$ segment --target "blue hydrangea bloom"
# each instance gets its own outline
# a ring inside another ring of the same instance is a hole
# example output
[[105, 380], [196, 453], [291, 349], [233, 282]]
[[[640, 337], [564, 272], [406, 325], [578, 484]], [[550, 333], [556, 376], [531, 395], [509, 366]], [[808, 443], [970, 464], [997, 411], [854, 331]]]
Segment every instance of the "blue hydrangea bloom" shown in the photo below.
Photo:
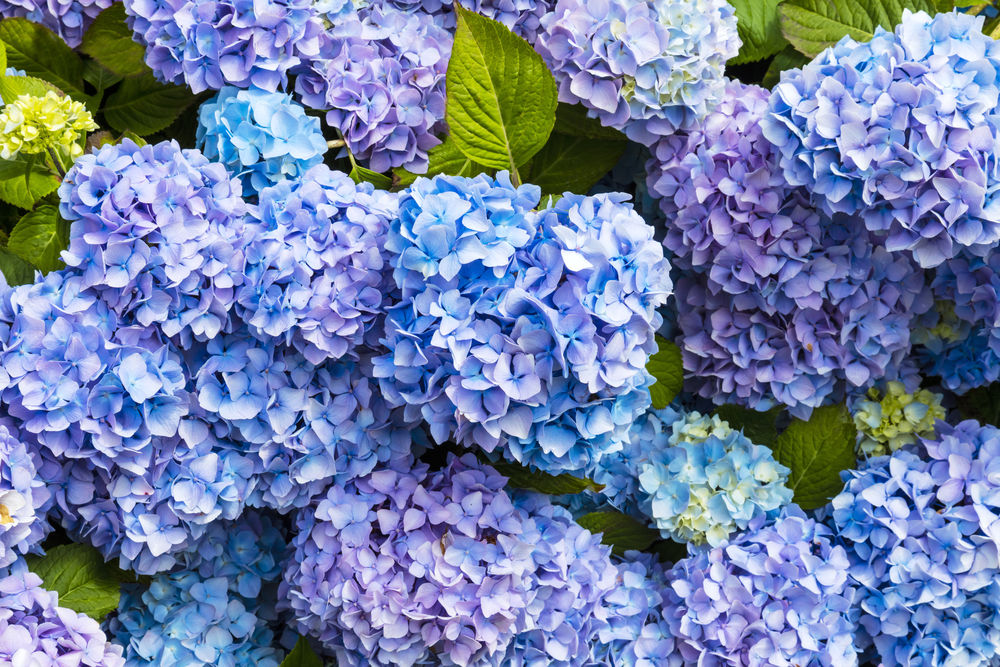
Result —
[[723, 72], [726, 61], [737, 54], [740, 46], [734, 9], [723, 0], [558, 0], [552, 12], [541, 18], [542, 30], [534, 44], [556, 77], [561, 102], [581, 103], [606, 126], [622, 129], [632, 139], [648, 146], [658, 138], [689, 127], [722, 99], [724, 85]]
[[803, 68], [785, 73], [770, 99], [770, 114], [761, 121], [764, 134], [778, 147], [783, 174], [790, 184], [806, 186], [827, 212], [860, 213], [868, 229], [884, 236], [889, 251], [910, 251], [922, 267], [934, 267], [966, 247], [978, 255], [1000, 242], [1000, 117], [996, 113], [1000, 84], [1000, 43], [982, 34], [983, 18], [955, 12], [931, 16], [906, 11], [893, 33], [877, 27], [873, 40], [860, 44], [847, 36]]
[[[554, 6], [554, 0], [460, 0], [459, 4], [464, 8], [499, 22], [530, 43], [534, 43], [540, 31], [540, 21]], [[404, 11], [432, 14], [444, 29], [454, 30], [456, 23], [453, 0], [376, 0], [367, 4], [389, 6]]]
[[18, 561], [9, 569], [0, 569], [0, 662], [10, 665], [77, 665], [81, 667], [125, 667], [121, 647], [110, 643], [96, 620], [67, 608], [58, 606], [58, 594], [42, 589], [42, 579], [28, 570], [24, 561]]
[[387, 313], [384, 343], [391, 352], [375, 360], [375, 370], [387, 398], [422, 416], [439, 442], [454, 436], [459, 442], [482, 445], [488, 452], [503, 444], [514, 459], [553, 472], [586, 471], [596, 459], [605, 436], [612, 436], [608, 448], [618, 448], [633, 418], [648, 406], [646, 361], [656, 345], [653, 335], [661, 320], [656, 310], [672, 289], [662, 247], [652, 239], [653, 231], [627, 204], [625, 195], [565, 196], [551, 209], [535, 213], [540, 191], [535, 186], [512, 187], [505, 172], [495, 180], [483, 175], [474, 179], [441, 176], [418, 180], [400, 200], [399, 219], [392, 224], [386, 244], [402, 300]]
[[79, 46], [86, 31], [93, 19], [105, 9], [111, 6], [115, 0], [6, 0], [0, 7], [0, 18], [24, 17], [33, 22], [41, 24], [58, 35], [71, 47]]
[[16, 427], [6, 419], [0, 426], [0, 568], [7, 567], [39, 544], [47, 531], [47, 525], [44, 520], [44, 508], [49, 502], [50, 493], [37, 473], [35, 457], [20, 439]]
[[164, 334], [186, 345], [192, 337], [204, 341], [229, 328], [229, 311], [244, 270], [240, 235], [246, 210], [239, 181], [233, 180], [221, 164], [209, 162], [198, 150], [182, 150], [173, 140], [141, 147], [127, 139], [119, 144], [110, 144], [79, 159], [59, 187], [60, 215], [71, 223], [69, 245], [62, 258], [79, 279], [78, 289], [98, 294], [114, 313], [146, 328], [155, 323]]
[[839, 213], [831, 217], [812, 206], [807, 190], [787, 184], [780, 168], [778, 151], [763, 134], [760, 123], [767, 112], [766, 90], [730, 81], [726, 99], [695, 129], [659, 140], [648, 165], [650, 190], [658, 195], [668, 221], [665, 242], [683, 273], [677, 288], [679, 343], [696, 392], [718, 403], [732, 402], [763, 410], [777, 404], [787, 405], [800, 417], [823, 403], [839, 400], [849, 391], [870, 386], [880, 378], [898, 379], [911, 345], [910, 332], [915, 317], [931, 308], [931, 296], [922, 273], [907, 256], [889, 252], [864, 226], [863, 218]]
[[311, 167], [321, 163], [328, 146], [321, 130], [320, 119], [306, 115], [305, 110], [288, 95], [254, 88], [243, 90], [227, 86], [200, 107], [197, 134], [197, 146], [209, 160], [222, 162], [230, 172], [240, 178], [246, 195], [257, 194], [266, 187], [287, 179], [295, 180]]
[[297, 70], [296, 93], [306, 106], [327, 111], [326, 121], [339, 131], [352, 154], [379, 173], [401, 165], [418, 174], [427, 168], [427, 151], [441, 142], [435, 135], [443, 134], [445, 106], [444, 81], [454, 35], [441, 25], [438, 17], [421, 11], [407, 12], [376, 4], [365, 9], [325, 36], [319, 55]]
[[385, 309], [392, 288], [389, 264], [382, 251], [390, 223], [397, 211], [396, 196], [373, 188], [369, 183], [356, 184], [347, 175], [320, 165], [302, 174], [302, 179], [263, 189], [247, 234], [245, 280], [238, 290], [236, 310], [254, 335], [265, 341], [278, 339], [296, 347], [312, 364], [345, 356], [364, 343], [377, 346], [377, 337], [372, 333]]
[[217, 90], [229, 85], [244, 88], [255, 87], [272, 92], [286, 86], [290, 69], [317, 56], [324, 25], [313, 6], [313, 0], [282, 0], [265, 2], [250, 0], [123, 0], [135, 40], [146, 46], [146, 62], [161, 81], [187, 85], [196, 93], [211, 89]]
[[1000, 646], [1000, 566], [997, 545], [1000, 534], [1000, 430], [969, 420], [954, 426], [938, 423], [935, 439], [925, 439], [915, 447], [904, 447], [888, 456], [871, 459], [861, 470], [844, 473], [846, 488], [833, 499], [830, 521], [850, 557], [850, 575], [858, 587], [859, 628], [856, 640], [860, 649], [873, 648], [884, 667], [945, 665], [949, 667], [995, 664]]
[[833, 543], [833, 536], [827, 527], [808, 518], [795, 506], [789, 506], [781, 516], [769, 524], [757, 519], [754, 526], [727, 545], [701, 550], [678, 562], [669, 574], [674, 607], [666, 608], [679, 650], [688, 664], [745, 665], [753, 667], [799, 665], [847, 667], [859, 664], [852, 639], [856, 627], [851, 613], [857, 584], [847, 575], [848, 555], [844, 548]]
[[181, 558], [182, 569], [154, 577], [148, 587], [131, 585], [126, 587], [119, 605], [119, 613], [109, 621], [109, 631], [125, 650], [126, 665], [133, 667], [156, 665], [160, 667], [195, 667], [199, 666], [240, 667], [247, 665], [278, 667], [284, 652], [276, 647], [272, 626], [276, 601], [272, 584], [280, 574], [285, 541], [274, 523], [264, 516], [248, 515], [234, 523], [215, 523], [202, 539]]

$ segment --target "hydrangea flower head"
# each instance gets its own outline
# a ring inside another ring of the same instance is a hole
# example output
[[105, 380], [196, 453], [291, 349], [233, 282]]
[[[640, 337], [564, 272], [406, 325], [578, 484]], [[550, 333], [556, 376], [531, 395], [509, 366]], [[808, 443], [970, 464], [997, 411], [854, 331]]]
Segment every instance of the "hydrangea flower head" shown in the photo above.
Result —
[[229, 85], [244, 88], [254, 87], [273, 92], [285, 86], [290, 69], [318, 55], [323, 26], [313, 6], [313, 0], [283, 0], [271, 2], [250, 2], [243, 0], [125, 0], [124, 4], [136, 40], [146, 46], [146, 62], [161, 81], [187, 85], [196, 93]]
[[313, 363], [344, 356], [364, 342], [377, 343], [370, 333], [384, 311], [391, 285], [390, 268], [382, 251], [389, 225], [396, 212], [396, 197], [364, 183], [356, 184], [346, 175], [319, 164], [305, 173], [300, 180], [262, 189], [253, 224], [248, 226], [246, 279], [237, 292], [237, 311], [260, 340], [283, 340], [295, 346]]
[[56, 33], [71, 47], [79, 46], [86, 31], [92, 21], [105, 9], [111, 6], [114, 0], [6, 0], [0, 7], [0, 18], [24, 17], [31, 21], [42, 25]]
[[855, 402], [852, 409], [854, 422], [858, 430], [858, 450], [870, 457], [886, 455], [906, 445], [915, 444], [919, 438], [933, 438], [936, 421], [945, 419], [946, 413], [941, 404], [942, 395], [923, 389], [910, 393], [902, 382], [888, 382], [883, 393], [874, 387]]
[[99, 129], [90, 113], [83, 104], [50, 90], [44, 96], [22, 95], [0, 109], [0, 158], [12, 160], [22, 153], [32, 155], [54, 151], [67, 154], [71, 160], [83, 154], [83, 148], [79, 140], [86, 132]]
[[988, 665], [996, 661], [1000, 638], [1000, 612], [997, 605], [1000, 565], [998, 550], [1000, 507], [997, 470], [1000, 465], [1000, 430], [969, 420], [954, 426], [938, 422], [934, 439], [924, 439], [916, 447], [904, 447], [886, 457], [872, 458], [864, 468], [844, 474], [847, 486], [832, 502], [831, 524], [850, 556], [850, 577], [857, 584], [859, 625], [856, 641], [861, 649], [872, 647], [885, 667], [947, 665]]
[[285, 94], [254, 88], [243, 90], [227, 86], [200, 107], [197, 140], [198, 147], [209, 160], [222, 162], [232, 174], [239, 176], [247, 195], [257, 194], [264, 188], [286, 179], [295, 180], [311, 167], [320, 163], [327, 149], [318, 118], [307, 116], [304, 109]]
[[0, 573], [0, 626], [0, 661], [10, 665], [69, 664], [85, 667], [125, 667], [121, 647], [110, 643], [96, 620], [67, 608], [58, 606], [58, 595], [41, 588], [42, 580], [28, 569], [24, 562], [20, 561], [11, 568]]
[[434, 15], [422, 11], [406, 12], [387, 6], [373, 5], [324, 38], [320, 56], [299, 68], [295, 91], [305, 106], [327, 111], [326, 120], [333, 127], [338, 129], [352, 154], [379, 173], [401, 165], [417, 173], [426, 171], [428, 151], [441, 142], [436, 136], [443, 133], [445, 108], [444, 81], [453, 38]]
[[855, 628], [851, 613], [857, 584], [847, 576], [848, 555], [843, 547], [835, 545], [830, 529], [808, 518], [793, 504], [770, 524], [758, 518], [752, 528], [725, 545], [699, 551], [677, 563], [669, 575], [676, 608], [666, 607], [684, 664], [721, 664], [762, 666], [795, 665], [851, 666], [859, 663], [852, 640]]
[[192, 338], [210, 339], [229, 327], [229, 310], [234, 302], [236, 286], [242, 281], [243, 267], [240, 236], [246, 209], [240, 186], [219, 163], [211, 163], [197, 150], [181, 150], [176, 141], [140, 146], [129, 140], [106, 146], [79, 159], [59, 187], [60, 215], [71, 223], [69, 245], [62, 258], [80, 279], [80, 287], [98, 294], [116, 314], [147, 328], [155, 322], [167, 337], [177, 337], [184, 345]]
[[731, 534], [750, 525], [753, 520], [774, 513], [791, 501], [792, 491], [785, 486], [790, 470], [775, 461], [769, 449], [752, 443], [748, 438], [717, 417], [709, 417], [692, 412], [680, 417], [669, 429], [667, 442], [643, 444], [648, 458], [639, 464], [638, 477], [642, 509], [652, 518], [664, 537], [681, 542], [717, 546], [725, 542]]
[[686, 129], [722, 99], [724, 85], [723, 72], [726, 61], [737, 54], [740, 46], [734, 9], [723, 0], [558, 0], [552, 12], [542, 18], [542, 31], [534, 44], [556, 77], [561, 102], [584, 104], [604, 125], [624, 130], [631, 139], [647, 145], [679, 129]]
[[769, 116], [762, 121], [763, 133], [779, 148], [782, 171], [790, 184], [807, 186], [827, 212], [860, 213], [868, 229], [884, 236], [889, 251], [909, 251], [921, 266], [933, 268], [965, 247], [980, 255], [1000, 241], [1000, 180], [1000, 118], [995, 113], [1000, 87], [1000, 43], [981, 33], [984, 18], [955, 12], [935, 15], [906, 12], [893, 33], [879, 28], [870, 42], [860, 44], [847, 36], [803, 68], [786, 73], [772, 94]]
[[[530, 43], [534, 43], [540, 31], [540, 20], [553, 9], [554, 0], [460, 0], [459, 4], [466, 9], [501, 23], [513, 32]], [[435, 16], [435, 21], [452, 32], [456, 26], [456, 17], [453, 0], [377, 0], [373, 4], [392, 7], [404, 11], [416, 13], [425, 13]]]
[[49, 494], [37, 473], [35, 461], [23, 442], [8, 427], [13, 428], [13, 424], [1, 424], [0, 429], [0, 568], [7, 567], [38, 544], [44, 535], [42, 511], [49, 498]]

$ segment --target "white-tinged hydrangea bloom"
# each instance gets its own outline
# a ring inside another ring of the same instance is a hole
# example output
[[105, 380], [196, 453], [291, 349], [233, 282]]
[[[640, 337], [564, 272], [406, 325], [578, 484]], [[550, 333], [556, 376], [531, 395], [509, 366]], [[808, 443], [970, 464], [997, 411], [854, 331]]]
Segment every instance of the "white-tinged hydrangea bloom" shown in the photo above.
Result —
[[543, 31], [534, 44], [557, 78], [560, 101], [584, 104], [604, 125], [624, 130], [631, 139], [649, 145], [661, 136], [689, 127], [721, 99], [725, 85], [723, 74], [726, 61], [737, 54], [740, 46], [733, 7], [723, 0], [560, 0], [552, 12], [541, 19]]
[[858, 450], [869, 457], [886, 455], [906, 445], [916, 443], [919, 438], [934, 438], [936, 421], [945, 419], [946, 413], [941, 404], [942, 395], [923, 389], [909, 393], [902, 382], [888, 382], [883, 392], [874, 387], [853, 404], [852, 412], [855, 425], [858, 430]]

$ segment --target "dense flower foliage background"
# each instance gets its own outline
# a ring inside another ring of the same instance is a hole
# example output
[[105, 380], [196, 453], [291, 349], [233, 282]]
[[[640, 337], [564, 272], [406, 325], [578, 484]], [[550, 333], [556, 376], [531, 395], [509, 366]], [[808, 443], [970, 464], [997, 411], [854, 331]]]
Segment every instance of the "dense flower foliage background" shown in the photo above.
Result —
[[0, 664], [15, 667], [418, 667], [986, 667], [1000, 665], [1000, 15], [989, 2], [930, 0], [184, 0], [0, 0]]

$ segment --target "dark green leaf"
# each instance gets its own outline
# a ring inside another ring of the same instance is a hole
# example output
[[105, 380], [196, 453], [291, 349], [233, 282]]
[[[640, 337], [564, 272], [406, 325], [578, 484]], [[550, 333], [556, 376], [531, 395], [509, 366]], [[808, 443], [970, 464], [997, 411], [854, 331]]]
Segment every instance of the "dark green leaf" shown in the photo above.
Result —
[[62, 268], [64, 265], [59, 254], [68, 246], [70, 225], [60, 217], [58, 210], [55, 206], [47, 204], [39, 207], [23, 216], [10, 233], [7, 246], [11, 252], [45, 273]]
[[630, 550], [644, 551], [660, 538], [659, 532], [644, 525], [630, 516], [619, 512], [609, 511], [600, 511], [587, 514], [579, 518], [577, 522], [584, 528], [595, 534], [602, 533], [602, 543], [612, 546], [613, 551], [619, 555]]
[[81, 101], [89, 101], [83, 90], [83, 61], [64, 41], [52, 32], [40, 25], [23, 18], [11, 18], [0, 21], [0, 40], [6, 44], [8, 67], [23, 70], [29, 75], [40, 78], [54, 85], [65, 93]]
[[844, 36], [849, 36], [859, 41], [870, 41], [877, 26], [890, 30], [901, 21], [903, 9], [926, 12], [932, 15], [938, 11], [934, 0], [784, 0], [779, 6], [780, 21], [782, 32], [786, 39], [802, 53], [813, 58], [826, 48], [835, 44]]
[[105, 90], [118, 83], [122, 80], [122, 76], [118, 75], [104, 67], [95, 60], [89, 60], [85, 63], [84, 74], [84, 79], [93, 86], [101, 93]]
[[561, 194], [565, 192], [584, 194], [618, 162], [628, 142], [620, 140], [597, 139], [553, 133], [547, 142], [521, 173], [523, 180], [539, 186], [543, 194]]
[[776, 421], [782, 409], [774, 408], [765, 412], [760, 412], [736, 405], [722, 405], [715, 412], [718, 417], [728, 423], [731, 427], [742, 431], [753, 443], [770, 447], [775, 441], [778, 435]]
[[793, 47], [789, 46], [774, 56], [768, 67], [762, 81], [762, 85], [767, 88], [771, 88], [779, 82], [781, 73], [788, 70], [802, 67], [811, 60], [797, 51]]
[[0, 270], [9, 286], [14, 286], [33, 283], [35, 275], [35, 269], [29, 264], [9, 251], [5, 248], [0, 248]]
[[356, 165], [351, 171], [350, 176], [356, 183], [367, 182], [371, 183], [377, 188], [387, 190], [392, 186], [392, 179], [390, 176], [376, 172], [366, 168]]
[[319, 656], [315, 653], [308, 643], [303, 637], [299, 637], [291, 652], [288, 654], [279, 667], [323, 667], [323, 663]]
[[622, 141], [626, 140], [625, 135], [618, 130], [603, 126], [598, 120], [587, 115], [587, 109], [581, 105], [559, 103], [556, 110], [556, 119], [553, 132], [573, 136], [578, 136], [595, 139], [605, 139]]
[[963, 417], [975, 419], [981, 423], [1000, 427], [1000, 383], [993, 383], [987, 386], [973, 389], [957, 399], [958, 407]]
[[528, 489], [552, 495], [576, 494], [589, 489], [596, 492], [601, 490], [604, 486], [587, 479], [579, 478], [566, 474], [555, 476], [539, 471], [534, 471], [515, 463], [500, 462], [489, 464], [501, 474], [508, 478], [510, 487]]
[[793, 500], [806, 510], [816, 509], [824, 505], [843, 488], [840, 472], [856, 466], [855, 447], [857, 432], [853, 420], [844, 405], [820, 407], [814, 410], [809, 421], [795, 420], [777, 438], [772, 449], [776, 460], [791, 470], [788, 483], [794, 494]]
[[110, 126], [118, 132], [130, 131], [142, 136], [152, 134], [170, 126], [186, 107], [195, 101], [195, 97], [184, 87], [162, 84], [155, 80], [152, 74], [148, 72], [140, 75], [125, 78], [117, 89], [107, 100], [103, 110], [105, 118]]
[[114, 566], [105, 562], [97, 550], [88, 545], [74, 543], [51, 548], [44, 557], [34, 556], [27, 558], [29, 569], [41, 578], [45, 589], [59, 593], [59, 605], [100, 620], [119, 606], [120, 584], [136, 580]]
[[782, 34], [778, 16], [778, 6], [781, 0], [728, 0], [734, 8], [737, 18], [737, 26], [742, 45], [738, 55], [729, 61], [732, 64], [741, 64], [762, 60], [782, 50], [788, 44]]
[[93, 58], [110, 71], [123, 77], [140, 74], [148, 71], [144, 61], [145, 53], [143, 47], [132, 39], [132, 30], [127, 26], [125, 9], [123, 3], [115, 3], [97, 17], [84, 36], [80, 50]]
[[431, 177], [438, 174], [442, 174], [458, 176], [473, 176], [488, 170], [487, 168], [474, 162], [463, 154], [454, 141], [447, 136], [443, 142], [428, 152], [428, 168], [424, 174], [414, 174], [402, 169], [393, 170], [396, 180], [394, 185], [398, 188], [408, 187], [420, 176]]
[[557, 93], [555, 81], [542, 59], [528, 43], [497, 22], [475, 14], [456, 4], [457, 27], [446, 77], [447, 97], [446, 118], [452, 138], [462, 153], [475, 162], [498, 169], [513, 169], [527, 162], [546, 142], [554, 124]]
[[0, 199], [21, 208], [28, 209], [33, 208], [36, 202], [54, 191], [58, 188], [60, 181], [46, 166], [32, 156], [19, 155], [15, 160], [0, 160]]
[[655, 383], [650, 386], [650, 391], [653, 407], [660, 410], [670, 404], [683, 387], [683, 369], [681, 352], [677, 345], [657, 335], [658, 351], [650, 357], [647, 367], [648, 372], [654, 377]]

